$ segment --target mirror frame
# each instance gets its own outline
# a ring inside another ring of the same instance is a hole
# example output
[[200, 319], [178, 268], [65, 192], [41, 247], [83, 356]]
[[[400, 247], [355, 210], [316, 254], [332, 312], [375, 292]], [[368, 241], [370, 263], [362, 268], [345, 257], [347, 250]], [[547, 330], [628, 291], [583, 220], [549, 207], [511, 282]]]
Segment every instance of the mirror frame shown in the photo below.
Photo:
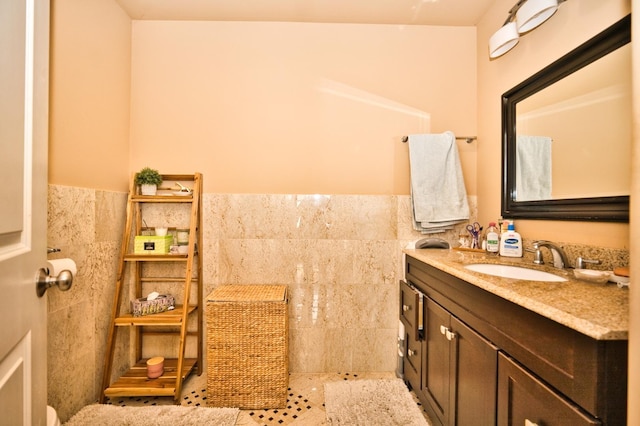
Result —
[[621, 222], [629, 222], [629, 196], [594, 197], [529, 201], [516, 202], [516, 107], [517, 103], [623, 46], [631, 42], [631, 14], [624, 18], [508, 91], [502, 95], [502, 204], [501, 213], [503, 218], [512, 219], [522, 218], [527, 219]]

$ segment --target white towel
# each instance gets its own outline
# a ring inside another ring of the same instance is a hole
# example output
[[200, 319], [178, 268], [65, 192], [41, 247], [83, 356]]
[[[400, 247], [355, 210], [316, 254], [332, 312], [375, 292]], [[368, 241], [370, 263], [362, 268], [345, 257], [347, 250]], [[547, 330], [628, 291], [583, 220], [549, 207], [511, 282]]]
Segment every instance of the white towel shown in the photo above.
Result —
[[411, 182], [411, 197], [413, 205], [414, 228], [425, 234], [441, 232], [452, 229], [454, 225], [469, 220], [469, 210], [466, 192], [454, 133], [448, 131], [441, 134], [427, 134], [409, 135], [409, 147]]
[[552, 180], [551, 138], [546, 136], [538, 136], [518, 135], [516, 141], [516, 201], [551, 200]]

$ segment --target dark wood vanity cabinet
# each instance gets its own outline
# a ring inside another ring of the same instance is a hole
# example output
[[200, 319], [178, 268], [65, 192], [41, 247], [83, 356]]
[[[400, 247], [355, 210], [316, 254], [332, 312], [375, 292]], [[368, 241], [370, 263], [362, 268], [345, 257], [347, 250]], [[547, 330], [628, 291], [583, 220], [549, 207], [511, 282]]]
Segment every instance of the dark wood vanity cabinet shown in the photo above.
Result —
[[[406, 258], [406, 283], [401, 283], [401, 318], [406, 327], [407, 353], [404, 358], [405, 379], [419, 397], [434, 423], [442, 425], [524, 425], [528, 426], [579, 425], [626, 425], [627, 341], [596, 340], [411, 257]], [[407, 325], [412, 321], [417, 326], [410, 329]]]

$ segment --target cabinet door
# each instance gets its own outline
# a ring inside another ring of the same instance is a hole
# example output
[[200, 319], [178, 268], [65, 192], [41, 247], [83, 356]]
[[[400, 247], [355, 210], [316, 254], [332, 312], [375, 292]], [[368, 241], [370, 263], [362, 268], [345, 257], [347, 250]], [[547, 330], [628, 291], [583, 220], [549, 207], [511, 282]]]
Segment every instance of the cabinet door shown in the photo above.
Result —
[[550, 426], [575, 426], [600, 425], [601, 422], [585, 413], [578, 407], [546, 385], [533, 375], [501, 353], [499, 357], [498, 392], [498, 426], [522, 425], [533, 426], [539, 425]]
[[455, 381], [454, 420], [453, 424], [462, 426], [471, 425], [496, 425], [498, 348], [461, 322], [457, 318], [452, 316], [451, 321], [451, 328], [454, 333], [455, 345], [455, 356], [456, 376]]
[[498, 349], [431, 299], [426, 298], [425, 366], [423, 376], [423, 392], [432, 410], [427, 410], [434, 414], [442, 425], [496, 425], [497, 373], [497, 359]]
[[424, 315], [425, 321], [425, 362], [423, 372], [423, 391], [431, 410], [427, 410], [436, 416], [439, 423], [445, 425], [450, 424], [451, 407], [449, 402], [453, 400], [451, 392], [455, 389], [450, 385], [454, 373], [450, 348], [450, 342], [446, 336], [446, 330], [450, 330], [450, 313], [428, 297], [425, 300], [425, 311]]
[[420, 302], [421, 294], [405, 282], [401, 280], [400, 285], [400, 318], [404, 320], [405, 325], [408, 325], [411, 330], [417, 338], [419, 335], [420, 329], [422, 326], [420, 307]]
[[423, 341], [412, 335], [408, 332], [406, 335], [406, 352], [404, 358], [404, 362], [403, 366], [405, 379], [418, 396], [422, 391], [422, 384], [421, 380], [422, 370], [422, 363], [423, 349], [422, 351]]

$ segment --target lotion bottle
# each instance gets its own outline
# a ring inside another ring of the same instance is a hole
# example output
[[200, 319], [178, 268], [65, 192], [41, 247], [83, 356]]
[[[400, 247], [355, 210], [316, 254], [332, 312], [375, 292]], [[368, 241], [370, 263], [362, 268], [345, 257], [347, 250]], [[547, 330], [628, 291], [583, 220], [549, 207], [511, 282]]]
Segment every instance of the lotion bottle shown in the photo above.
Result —
[[499, 253], [500, 243], [500, 235], [497, 227], [495, 222], [490, 222], [487, 231], [485, 235], [485, 250], [490, 254], [496, 255]]
[[510, 222], [508, 226], [507, 231], [502, 234], [500, 242], [500, 246], [499, 255], [507, 257], [522, 257], [523, 253], [522, 244], [522, 239], [519, 233], [515, 231], [515, 228], [513, 222]]

